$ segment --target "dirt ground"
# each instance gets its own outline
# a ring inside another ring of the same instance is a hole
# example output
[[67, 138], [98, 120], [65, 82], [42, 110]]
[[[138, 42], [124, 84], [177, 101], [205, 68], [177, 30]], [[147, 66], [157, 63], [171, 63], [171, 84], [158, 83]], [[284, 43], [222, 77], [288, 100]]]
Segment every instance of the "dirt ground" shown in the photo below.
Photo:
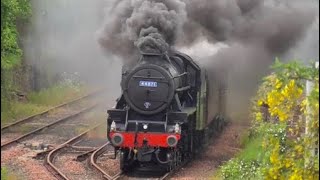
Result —
[[236, 155], [236, 153], [240, 151], [240, 136], [250, 127], [247, 125], [236, 123], [230, 123], [219, 137], [215, 139], [213, 138], [211, 143], [208, 147], [204, 154], [197, 159], [190, 163], [176, 174], [172, 179], [181, 180], [198, 180], [215, 179], [214, 174], [218, 167]]
[[33, 179], [54, 180], [55, 178], [47, 170], [43, 165], [43, 162], [41, 161], [36, 160], [32, 158], [35, 154], [36, 153], [28, 148], [26, 148], [22, 145], [17, 145], [19, 146], [12, 147], [5, 151], [1, 151], [1, 166], [5, 166], [9, 171], [9, 173], [14, 175], [14, 177], [11, 177], [12, 180]]

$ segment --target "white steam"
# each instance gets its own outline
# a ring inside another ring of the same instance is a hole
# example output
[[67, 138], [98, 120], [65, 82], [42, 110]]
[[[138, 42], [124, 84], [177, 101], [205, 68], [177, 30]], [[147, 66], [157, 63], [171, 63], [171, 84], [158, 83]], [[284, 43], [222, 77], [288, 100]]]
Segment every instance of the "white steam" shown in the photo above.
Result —
[[103, 9], [107, 3], [102, 0], [50, 0], [31, 0], [32, 4], [33, 14], [30, 23], [31, 24], [23, 35], [24, 39], [23, 44], [26, 62], [41, 72], [37, 76], [44, 76], [49, 74], [49, 76], [58, 77], [64, 72], [70, 72], [68, 73], [78, 72], [81, 78], [91, 84], [94, 83], [104, 87], [108, 86], [111, 92], [115, 92], [119, 94], [119, 87], [121, 68], [121, 61], [114, 61], [113, 54], [103, 52], [96, 40], [96, 32], [102, 23], [104, 14]]

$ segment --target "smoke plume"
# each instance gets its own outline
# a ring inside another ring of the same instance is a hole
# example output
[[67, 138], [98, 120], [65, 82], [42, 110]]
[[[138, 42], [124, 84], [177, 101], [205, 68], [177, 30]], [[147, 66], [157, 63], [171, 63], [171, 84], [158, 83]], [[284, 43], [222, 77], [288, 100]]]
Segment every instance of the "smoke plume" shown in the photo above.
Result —
[[[105, 24], [99, 32], [99, 44], [107, 51], [122, 57], [125, 63], [132, 59], [138, 48], [142, 51], [157, 52], [164, 52], [172, 46], [188, 54], [208, 70], [210, 78], [214, 76], [223, 77], [222, 81], [228, 85], [228, 96], [227, 111], [235, 119], [248, 119], [247, 115], [250, 99], [253, 95], [262, 76], [268, 72], [270, 66], [276, 57], [285, 58], [311, 58], [318, 59], [318, 48], [319, 40], [311, 37], [318, 36], [319, 29], [314, 25], [318, 19], [319, 7], [318, 2], [309, 0], [206, 0], [122, 0], [113, 2], [107, 13]], [[217, 72], [226, 72], [228, 76], [217, 75]], [[215, 104], [214, 98], [210, 97], [210, 104]], [[306, 44], [313, 48], [306, 48]]]
[[285, 0], [281, 1], [273, 0], [119, 0], [110, 2], [111, 4], [106, 12], [105, 24], [99, 32], [99, 42], [105, 50], [121, 56], [130, 56], [136, 51], [137, 47], [142, 51], [148, 51], [165, 52], [169, 46], [187, 47], [191, 47], [200, 41], [206, 40], [213, 44], [219, 42], [223, 42], [229, 45], [236, 44], [241, 44], [253, 46], [258, 46], [263, 49], [272, 56], [281, 56], [291, 48], [296, 45], [313, 21], [318, 10], [317, 2], [309, 0], [303, 2], [296, 0]]
[[[227, 113], [233, 120], [244, 121], [248, 121], [248, 116], [250, 105], [250, 99], [256, 91], [257, 86], [263, 75], [267, 74], [270, 66], [276, 57], [280, 57], [285, 60], [289, 58], [309, 58], [318, 59], [318, 54], [319, 40], [310, 38], [311, 37], [318, 37], [318, 29], [315, 28], [319, 9], [318, 2], [310, 1], [289, 1], [285, 0], [281, 1], [269, 0], [204, 0], [200, 1], [194, 0], [188, 0], [186, 4], [188, 19], [184, 25], [184, 36], [180, 38], [177, 44], [184, 52], [188, 53], [193, 57], [198, 57], [198, 62], [207, 68], [212, 80], [217, 73], [227, 71], [227, 75], [222, 79], [227, 85]], [[210, 97], [210, 106], [213, 110], [216, 103], [214, 97]], [[213, 48], [218, 49], [213, 53], [204, 53], [199, 56], [198, 52], [210, 51]], [[207, 42], [205, 47], [198, 48], [199, 44], [203, 44]], [[208, 117], [213, 117], [212, 112]], [[213, 96], [212, 90], [210, 95]]]
[[173, 45], [176, 40], [178, 33], [182, 31], [182, 26], [186, 20], [185, 4], [178, 0], [159, 0], [155, 1], [151, 0], [124, 0], [120, 1], [116, 1], [106, 19], [106, 24], [100, 32], [99, 41], [102, 46], [108, 51], [111, 51], [115, 54], [123, 57], [132, 55], [136, 50], [136, 46], [141, 52], [152, 53], [163, 53], [168, 51], [169, 46]]

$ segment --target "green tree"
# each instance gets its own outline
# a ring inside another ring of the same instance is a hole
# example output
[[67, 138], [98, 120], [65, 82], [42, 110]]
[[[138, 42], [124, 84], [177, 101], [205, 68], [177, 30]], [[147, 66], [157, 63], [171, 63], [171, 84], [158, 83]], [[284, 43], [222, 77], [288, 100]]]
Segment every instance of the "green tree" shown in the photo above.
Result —
[[13, 68], [20, 64], [22, 55], [22, 51], [18, 44], [19, 36], [18, 31], [16, 26], [18, 21], [26, 21], [31, 15], [31, 5], [30, 0], [1, 0], [1, 111], [3, 110], [3, 106], [7, 104], [4, 103], [8, 100], [8, 94], [10, 90], [10, 84], [12, 84], [11, 80], [12, 72], [11, 72]]
[[18, 45], [18, 32], [16, 26], [17, 20], [25, 20], [29, 18], [31, 14], [31, 5], [29, 0], [2, 0], [1, 3], [1, 70], [9, 69], [13, 67], [19, 63], [21, 58], [22, 52]]

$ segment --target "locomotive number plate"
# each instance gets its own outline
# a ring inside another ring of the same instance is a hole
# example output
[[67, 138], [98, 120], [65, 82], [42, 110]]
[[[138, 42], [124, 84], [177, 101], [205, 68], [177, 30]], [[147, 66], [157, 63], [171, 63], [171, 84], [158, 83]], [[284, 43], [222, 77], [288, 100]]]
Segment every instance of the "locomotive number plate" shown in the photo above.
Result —
[[139, 84], [140, 87], [157, 87], [157, 82], [149, 81], [140, 81]]

